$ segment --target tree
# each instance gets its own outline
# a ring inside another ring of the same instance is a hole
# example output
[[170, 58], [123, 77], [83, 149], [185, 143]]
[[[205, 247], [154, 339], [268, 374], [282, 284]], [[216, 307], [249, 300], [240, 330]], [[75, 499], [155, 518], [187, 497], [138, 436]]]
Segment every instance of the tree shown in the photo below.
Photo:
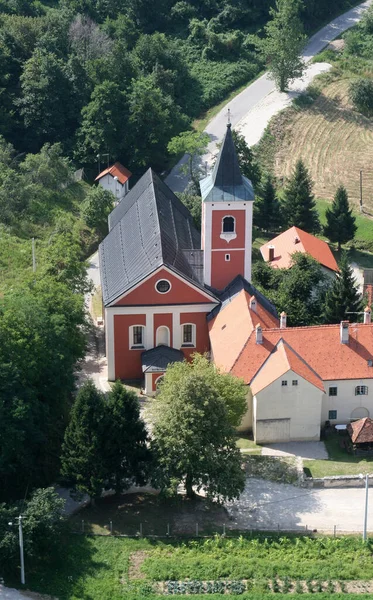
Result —
[[348, 195], [345, 187], [341, 185], [337, 190], [331, 208], [328, 207], [326, 211], [326, 217], [327, 223], [324, 229], [324, 233], [331, 242], [338, 242], [338, 252], [341, 248], [341, 245], [346, 243], [354, 238], [357, 229], [355, 217], [352, 215], [352, 211], [349, 206]]
[[104, 190], [101, 186], [97, 186], [90, 189], [81, 207], [81, 214], [88, 227], [95, 229], [103, 236], [107, 233], [108, 227], [108, 217], [114, 206], [114, 203], [116, 199], [113, 193], [107, 190]]
[[127, 123], [128, 108], [127, 103], [126, 96], [116, 83], [106, 80], [101, 84], [97, 85], [92, 93], [90, 102], [82, 109], [82, 124], [77, 134], [78, 142], [76, 153], [77, 157], [87, 163], [95, 163], [97, 160], [97, 154], [109, 152], [111, 157], [117, 157], [123, 152], [126, 145]]
[[81, 61], [85, 64], [89, 61], [96, 59], [111, 52], [113, 46], [113, 42], [106, 33], [99, 28], [89, 17], [78, 14], [70, 25], [69, 34], [69, 39], [71, 46]]
[[201, 229], [202, 204], [201, 196], [193, 194], [188, 191], [184, 192], [176, 193], [177, 196], [190, 212], [196, 227], [200, 232]]
[[272, 18], [265, 27], [266, 37], [262, 40], [258, 42], [258, 46], [268, 64], [270, 74], [280, 91], [284, 92], [289, 84], [295, 79], [302, 76], [305, 67], [301, 52], [305, 39], [303, 32], [303, 25], [300, 18], [300, 10], [301, 4], [300, 0], [276, 0], [276, 7], [270, 9], [270, 15]]
[[357, 110], [361, 112], [364, 116], [371, 117], [373, 114], [373, 81], [370, 79], [362, 78], [352, 82], [349, 89], [349, 95], [351, 100], [355, 106]]
[[105, 426], [105, 403], [102, 393], [98, 391], [92, 380], [88, 380], [79, 391], [71, 411], [71, 418], [65, 433], [61, 459], [61, 472], [63, 476], [73, 481], [79, 492], [88, 494], [92, 501], [101, 495], [107, 473], [105, 468], [104, 451], [104, 435], [110, 435]]
[[118, 380], [112, 388], [107, 399], [107, 430], [111, 434], [106, 437], [105, 456], [109, 480], [118, 495], [132, 485], [144, 485], [148, 478], [151, 454], [147, 444], [148, 438], [145, 425], [140, 416], [140, 407], [138, 398], [134, 392], [126, 389]]
[[279, 202], [276, 195], [276, 191], [272, 177], [268, 174], [266, 174], [259, 189], [257, 201], [254, 205], [254, 224], [265, 231], [275, 231], [282, 225], [282, 217]]
[[190, 182], [192, 183], [194, 190], [198, 196], [199, 190], [199, 180], [202, 174], [200, 162], [200, 157], [206, 153], [210, 139], [208, 134], [192, 131], [185, 131], [171, 139], [167, 147], [168, 151], [171, 155], [178, 156], [186, 154], [188, 157], [188, 163], [181, 167], [181, 171], [185, 173], [189, 173]]
[[203, 488], [210, 498], [230, 499], [237, 497], [244, 487], [244, 474], [241, 468], [240, 454], [235, 443], [235, 433], [233, 427], [239, 423], [246, 409], [246, 389], [243, 382], [229, 375], [220, 373], [205, 357], [195, 355], [192, 362], [176, 363], [168, 368], [160, 387], [160, 391], [154, 402], [154, 422], [152, 448], [155, 454], [156, 465], [153, 472], [152, 480], [161, 490], [174, 489], [182, 481], [185, 485], [188, 498], [194, 497], [194, 487], [198, 491]]
[[167, 145], [168, 141], [186, 124], [186, 120], [181, 113], [179, 108], [174, 102], [171, 96], [164, 93], [156, 83], [154, 74], [139, 77], [133, 84], [129, 99], [129, 125], [133, 150], [131, 158], [131, 163], [134, 167], [145, 166], [161, 167], [165, 163]]
[[343, 320], [349, 320], [358, 321], [363, 310], [363, 300], [355, 280], [352, 269], [349, 264], [347, 254], [343, 253], [339, 266], [340, 270], [337, 274], [331, 286], [326, 295], [323, 314], [324, 322], [328, 324], [339, 323]]
[[234, 130], [232, 130], [232, 135], [239, 163], [241, 174], [249, 179], [252, 183], [254, 187], [260, 182], [261, 174], [259, 165], [256, 161], [252, 150], [247, 144], [244, 136], [240, 134]]
[[306, 167], [300, 158], [296, 164], [292, 175], [285, 189], [283, 206], [284, 216], [288, 227], [296, 226], [310, 233], [316, 233], [320, 231], [320, 224], [315, 201], [312, 192], [312, 188], [313, 184]]

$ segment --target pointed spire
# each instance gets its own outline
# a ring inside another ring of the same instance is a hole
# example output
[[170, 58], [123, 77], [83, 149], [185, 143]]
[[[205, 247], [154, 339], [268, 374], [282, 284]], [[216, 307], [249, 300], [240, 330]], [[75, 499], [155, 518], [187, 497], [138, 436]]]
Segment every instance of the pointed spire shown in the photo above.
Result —
[[230, 122], [228, 122], [227, 129], [212, 175], [214, 185], [219, 187], [238, 186], [242, 185], [242, 176], [241, 174], [236, 151], [234, 144]]

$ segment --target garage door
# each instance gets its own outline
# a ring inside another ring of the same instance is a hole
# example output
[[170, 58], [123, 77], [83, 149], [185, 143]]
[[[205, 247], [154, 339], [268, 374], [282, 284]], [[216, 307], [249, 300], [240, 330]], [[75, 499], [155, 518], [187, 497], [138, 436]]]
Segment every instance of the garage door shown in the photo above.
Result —
[[256, 420], [256, 443], [282, 442], [290, 441], [290, 419], [271, 419], [267, 420]]

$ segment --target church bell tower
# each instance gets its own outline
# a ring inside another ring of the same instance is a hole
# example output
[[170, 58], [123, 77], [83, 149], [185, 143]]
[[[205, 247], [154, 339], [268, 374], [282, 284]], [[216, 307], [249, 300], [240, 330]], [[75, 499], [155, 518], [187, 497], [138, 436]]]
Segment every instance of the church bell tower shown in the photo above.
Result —
[[247, 178], [241, 175], [236, 151], [234, 145], [230, 122], [229, 124], [218, 156], [212, 174], [200, 181], [202, 200], [202, 248], [204, 252], [204, 283], [218, 290], [222, 290], [238, 275], [242, 275], [247, 281], [251, 282], [252, 228], [254, 193], [252, 183]]

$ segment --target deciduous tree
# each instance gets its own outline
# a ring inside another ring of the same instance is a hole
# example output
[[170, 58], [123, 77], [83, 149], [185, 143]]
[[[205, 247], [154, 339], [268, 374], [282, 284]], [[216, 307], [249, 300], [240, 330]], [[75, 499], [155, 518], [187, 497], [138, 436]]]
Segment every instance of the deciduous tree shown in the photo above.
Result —
[[181, 167], [182, 172], [189, 173], [190, 181], [193, 187], [193, 191], [198, 195], [199, 191], [199, 181], [202, 175], [202, 171], [200, 161], [200, 157], [206, 153], [208, 144], [210, 140], [208, 134], [192, 131], [185, 131], [171, 139], [167, 147], [170, 154], [175, 156], [187, 154], [189, 162]]
[[154, 423], [152, 447], [155, 454], [156, 464], [152, 479], [162, 490], [173, 489], [181, 482], [185, 484], [187, 496], [192, 498], [195, 490], [199, 491], [203, 488], [210, 498], [231, 499], [237, 497], [244, 488], [244, 474], [241, 468], [240, 453], [236, 446], [233, 425], [237, 425], [246, 410], [245, 391], [244, 383], [228, 375], [222, 374], [202, 356], [195, 356], [192, 363], [177, 363], [168, 368], [158, 394], [154, 402]]
[[300, 10], [301, 4], [300, 0], [276, 0], [275, 8], [270, 8], [270, 15], [272, 18], [265, 27], [266, 36], [258, 45], [263, 55], [268, 63], [269, 71], [277, 86], [281, 92], [285, 91], [290, 83], [295, 79], [302, 76], [305, 66], [301, 54], [302, 48], [305, 41], [305, 36], [303, 32], [303, 26], [300, 16]]
[[104, 190], [100, 185], [91, 189], [88, 193], [81, 207], [81, 214], [87, 225], [89, 227], [97, 230], [102, 237], [107, 233], [108, 227], [108, 216], [113, 209], [115, 200], [116, 200], [114, 194], [108, 190]]
[[259, 184], [261, 178], [261, 174], [259, 165], [256, 161], [252, 149], [248, 145], [243, 135], [240, 134], [234, 130], [232, 130], [232, 135], [234, 143], [238, 158], [241, 174], [249, 179], [252, 183], [254, 187]]

